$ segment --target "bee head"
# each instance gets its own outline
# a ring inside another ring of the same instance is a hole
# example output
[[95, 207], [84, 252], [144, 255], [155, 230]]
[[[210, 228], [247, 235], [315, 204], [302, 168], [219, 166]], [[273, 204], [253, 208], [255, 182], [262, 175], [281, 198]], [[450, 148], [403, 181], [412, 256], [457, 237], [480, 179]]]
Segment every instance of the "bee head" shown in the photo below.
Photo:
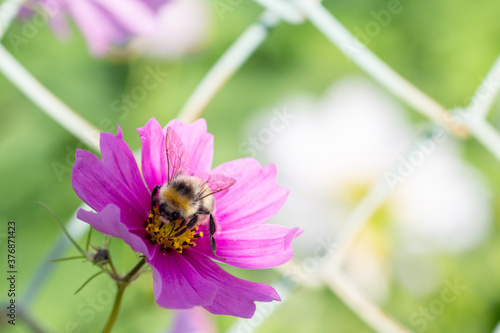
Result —
[[161, 203], [158, 208], [159, 213], [166, 218], [171, 221], [175, 221], [179, 219], [181, 216], [180, 212], [173, 207], [171, 207], [165, 203]]

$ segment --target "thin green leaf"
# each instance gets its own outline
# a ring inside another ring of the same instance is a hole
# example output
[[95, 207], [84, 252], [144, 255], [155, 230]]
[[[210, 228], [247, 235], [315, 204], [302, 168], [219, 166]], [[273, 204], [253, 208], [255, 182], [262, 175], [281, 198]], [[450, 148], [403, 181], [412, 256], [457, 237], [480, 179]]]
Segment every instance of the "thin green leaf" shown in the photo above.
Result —
[[102, 247], [105, 248], [109, 248], [110, 243], [112, 239], [112, 237], [108, 235], [104, 235], [102, 245], [103, 243]]
[[74, 257], [70, 257], [57, 259], [49, 260], [52, 262], [58, 262], [71, 260], [76, 259], [86, 259], [86, 257], [82, 256], [72, 256]]
[[96, 277], [104, 272], [104, 270], [103, 272], [102, 270], [97, 273], [91, 276], [79, 289], [75, 291], [75, 295], [80, 291], [92, 280]]
[[86, 251], [89, 251], [90, 242], [93, 229], [93, 228], [91, 225], [90, 228], [87, 239], [86, 246]]
[[57, 216], [49, 207], [44, 204], [40, 202], [37, 202], [38, 206], [39, 205], [47, 211], [59, 224], [63, 230], [63, 231], [69, 239], [82, 255], [86, 257], [86, 253], [85, 252], [71, 236], [70, 236], [61, 220], [57, 217]]

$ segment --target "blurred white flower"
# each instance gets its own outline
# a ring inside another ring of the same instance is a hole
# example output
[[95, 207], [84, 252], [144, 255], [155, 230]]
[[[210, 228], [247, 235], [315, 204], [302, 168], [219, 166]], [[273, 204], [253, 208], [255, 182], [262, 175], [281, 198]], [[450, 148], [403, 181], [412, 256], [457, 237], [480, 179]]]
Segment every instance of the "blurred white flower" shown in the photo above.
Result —
[[174, 0], [167, 3], [160, 8], [154, 22], [154, 28], [150, 34], [141, 36], [134, 39], [129, 45], [129, 49], [142, 55], [157, 58], [177, 58], [198, 51], [208, 43], [212, 30], [213, 19], [211, 10], [207, 0]]
[[[334, 85], [321, 102], [302, 99], [298, 104], [296, 99], [278, 106], [275, 110], [285, 110], [293, 116], [287, 125], [274, 131], [272, 139], [250, 147], [268, 161], [276, 163], [280, 171], [279, 183], [290, 189], [289, 199], [276, 218], [282, 223], [301, 227], [306, 231], [294, 244], [298, 257], [314, 255], [315, 244], [337, 231], [366, 191], [406, 154], [417, 138], [415, 132], [400, 106], [370, 82], [360, 79], [346, 79]], [[425, 159], [404, 181], [399, 183], [389, 200], [371, 221], [350, 252], [344, 268], [374, 299], [383, 300], [390, 280], [389, 264], [394, 261], [403, 263], [411, 259], [442, 251], [454, 253], [467, 250], [479, 244], [488, 233], [491, 213], [489, 193], [477, 172], [461, 158], [459, 148], [442, 131], [440, 143], [434, 142]], [[414, 292], [426, 292], [440, 282], [417, 280], [405, 273], [409, 265], [404, 264], [394, 268], [403, 285]], [[249, 138], [267, 128], [271, 128], [272, 118], [275, 113], [265, 112], [251, 122], [248, 130]], [[426, 261], [414, 260], [414, 264], [422, 263], [421, 269], [433, 269]], [[440, 274], [428, 274], [437, 278]]]

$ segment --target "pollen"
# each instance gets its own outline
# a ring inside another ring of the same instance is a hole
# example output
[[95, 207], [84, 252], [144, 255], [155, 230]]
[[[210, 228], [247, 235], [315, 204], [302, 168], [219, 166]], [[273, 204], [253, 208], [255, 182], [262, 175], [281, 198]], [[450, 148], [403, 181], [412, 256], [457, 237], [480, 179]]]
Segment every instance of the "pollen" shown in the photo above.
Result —
[[197, 239], [203, 236], [202, 232], [197, 233], [198, 227], [191, 229], [187, 229], [180, 234], [178, 233], [186, 227], [180, 225], [180, 223], [172, 223], [174, 222], [165, 223], [160, 219], [160, 215], [157, 208], [155, 207], [155, 213], [150, 213], [148, 220], [148, 224], [145, 229], [150, 233], [152, 242], [159, 244], [165, 249], [171, 248], [180, 253], [185, 249], [196, 245], [195, 239]]

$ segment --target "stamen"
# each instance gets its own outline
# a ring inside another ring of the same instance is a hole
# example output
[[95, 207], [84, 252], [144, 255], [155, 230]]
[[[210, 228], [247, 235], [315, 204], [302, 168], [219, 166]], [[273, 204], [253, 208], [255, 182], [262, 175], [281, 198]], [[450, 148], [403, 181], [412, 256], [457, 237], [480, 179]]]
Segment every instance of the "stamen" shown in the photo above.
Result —
[[161, 245], [165, 248], [171, 248], [176, 250], [177, 252], [182, 253], [184, 248], [196, 246], [196, 242], [192, 241], [203, 236], [202, 232], [196, 234], [198, 227], [190, 230], [186, 229], [183, 233], [175, 237], [171, 236], [181, 231], [184, 227], [179, 224], [173, 223], [166, 223], [160, 219], [160, 215], [157, 208], [155, 206], [154, 211], [155, 215], [151, 212], [148, 218], [149, 223], [145, 229], [151, 234], [151, 241]]

